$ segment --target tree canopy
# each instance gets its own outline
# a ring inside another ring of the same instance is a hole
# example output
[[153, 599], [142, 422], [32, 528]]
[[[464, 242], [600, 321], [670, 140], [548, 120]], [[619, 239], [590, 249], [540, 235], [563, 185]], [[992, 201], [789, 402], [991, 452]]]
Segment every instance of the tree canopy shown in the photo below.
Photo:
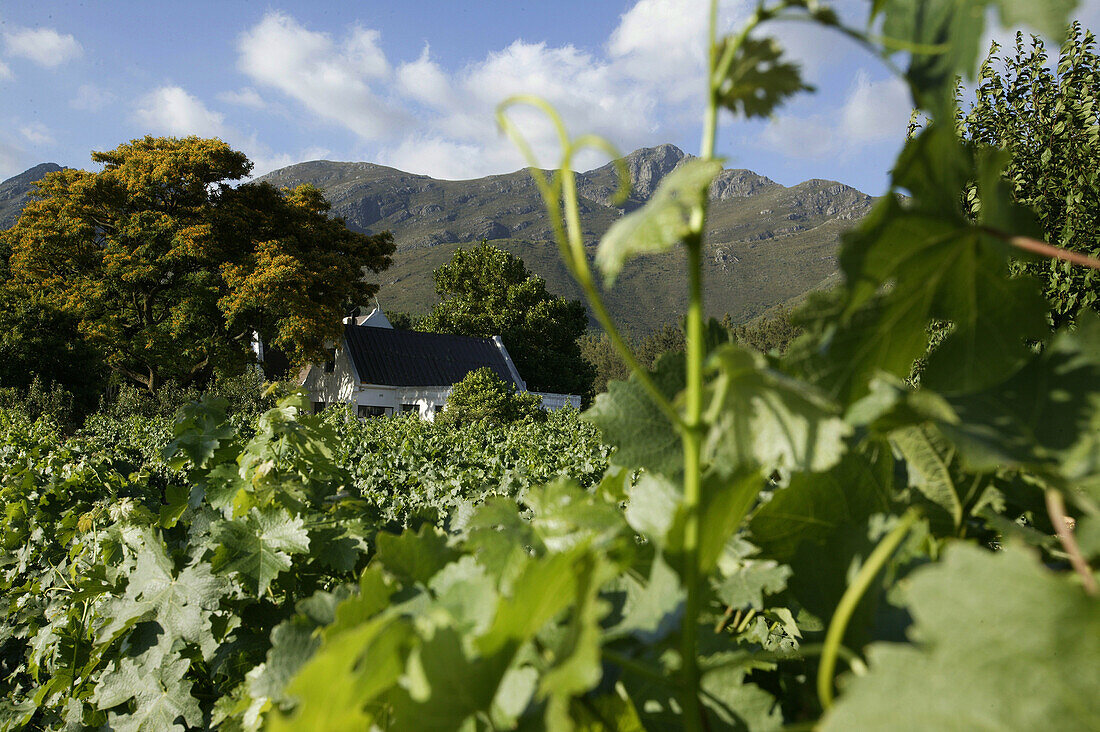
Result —
[[[1096, 73], [1100, 60], [1095, 50], [1095, 36], [1074, 22], [1052, 70], [1044, 44], [1038, 37], [1017, 34], [1012, 52], [1001, 57], [999, 44], [994, 43], [981, 70], [974, 100], [958, 122], [963, 138], [984, 147], [1000, 149], [1009, 153], [1003, 173], [1016, 202], [1035, 211], [1047, 242], [1091, 256], [1100, 256], [1100, 171], [1095, 163], [1100, 153], [1100, 78]], [[1051, 322], [1056, 327], [1073, 320], [1087, 307], [1100, 312], [1099, 272], [1057, 260], [1045, 259], [1020, 263], [1020, 268], [1040, 278], [1051, 305]]]
[[586, 331], [588, 320], [584, 306], [578, 301], [555, 297], [547, 291], [545, 281], [528, 270], [522, 260], [495, 246], [483, 241], [473, 248], [457, 250], [450, 261], [434, 271], [436, 290], [442, 300], [416, 326], [423, 331], [485, 337], [500, 335], [528, 387], [537, 391], [586, 394], [592, 386], [593, 368], [583, 359], [577, 340]]
[[254, 332], [298, 363], [322, 356], [326, 339], [338, 337], [341, 317], [348, 305], [365, 301], [377, 291], [377, 285], [364, 281], [364, 270], [379, 272], [389, 265], [394, 246], [389, 233], [369, 236], [350, 231], [341, 219], [328, 216], [330, 207], [319, 190], [307, 185], [283, 192], [265, 183], [232, 184], [245, 178], [253, 168], [247, 157], [218, 139], [146, 137], [105, 152], [93, 152], [92, 161], [105, 164], [101, 171], [63, 170], [43, 177], [15, 226], [4, 233], [0, 251], [10, 252], [7, 291], [40, 293], [50, 306], [77, 319], [80, 333], [99, 351], [110, 368], [151, 391], [168, 379], [185, 383], [206, 379], [216, 371], [237, 371], [248, 361]]

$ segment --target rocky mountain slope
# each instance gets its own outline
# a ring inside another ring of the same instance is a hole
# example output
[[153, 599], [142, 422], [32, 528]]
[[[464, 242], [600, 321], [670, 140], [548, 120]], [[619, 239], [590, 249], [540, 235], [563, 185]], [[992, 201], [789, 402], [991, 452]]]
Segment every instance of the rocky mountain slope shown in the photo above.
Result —
[[0, 230], [10, 228], [16, 221], [25, 203], [27, 195], [33, 187], [33, 183], [49, 173], [61, 170], [61, 166], [54, 163], [41, 163], [20, 174], [0, 183]]
[[[487, 238], [518, 255], [559, 294], [579, 298], [579, 292], [561, 263], [537, 188], [527, 170], [469, 180], [440, 180], [366, 162], [311, 161], [282, 168], [259, 179], [284, 188], [310, 182], [320, 188], [351, 228], [367, 233], [393, 231], [398, 250], [392, 267], [382, 274], [380, 298], [385, 309], [423, 313], [436, 301], [431, 273], [459, 247]], [[836, 250], [840, 235], [871, 209], [872, 198], [853, 188], [833, 181], [811, 180], [788, 188], [749, 170], [727, 169], [713, 182], [705, 263], [706, 303], [709, 314], [719, 318], [728, 313], [740, 322], [823, 284], [836, 273]], [[618, 183], [611, 163], [577, 175], [584, 237], [593, 253], [601, 235], [620, 216], [646, 203], [662, 179], [691, 157], [668, 144], [632, 152], [624, 159], [632, 179], [631, 195], [620, 207], [610, 205]], [[641, 331], [679, 321], [686, 304], [681, 254], [674, 253], [644, 257], [628, 265], [607, 297], [613, 314], [630, 329]], [[0, 184], [0, 228], [13, 225], [32, 181], [60, 167], [47, 162]]]
[[[527, 171], [460, 181], [439, 180], [373, 164], [314, 161], [286, 167], [260, 178], [280, 187], [311, 183], [320, 187], [350, 227], [368, 233], [393, 231], [398, 250], [393, 267], [382, 275], [381, 301], [386, 309], [425, 312], [435, 300], [431, 274], [458, 247], [486, 238], [516, 253], [560, 295], [580, 296], [559, 258], [537, 188]], [[836, 271], [835, 252], [840, 235], [871, 209], [872, 197], [834, 181], [812, 180], [788, 188], [749, 170], [727, 169], [713, 182], [706, 258], [707, 306], [711, 316], [729, 314], [742, 321], [820, 285]], [[577, 176], [585, 241], [593, 248], [615, 218], [646, 203], [663, 178], [691, 157], [668, 144], [635, 151], [624, 158], [633, 182], [630, 198], [620, 207], [610, 205], [618, 181], [611, 163]], [[608, 298], [612, 312], [632, 329], [643, 330], [678, 321], [685, 306], [681, 256], [674, 254], [645, 257], [627, 266]]]

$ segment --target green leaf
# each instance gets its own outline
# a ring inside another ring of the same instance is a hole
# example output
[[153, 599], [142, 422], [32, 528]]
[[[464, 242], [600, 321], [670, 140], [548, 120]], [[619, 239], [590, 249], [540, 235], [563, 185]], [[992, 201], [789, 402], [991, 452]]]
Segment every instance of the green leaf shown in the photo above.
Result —
[[733, 551], [728, 550], [719, 563], [721, 579], [715, 582], [715, 593], [724, 604], [733, 608], [751, 608], [762, 611], [765, 607], [764, 597], [785, 590], [792, 569], [773, 560], [751, 558], [759, 550], [739, 538], [730, 541]]
[[376, 549], [375, 560], [396, 576], [404, 580], [425, 584], [449, 562], [458, 557], [458, 553], [447, 546], [447, 537], [445, 533], [425, 523], [418, 532], [408, 530], [399, 535], [386, 532], [379, 532], [376, 537]]
[[291, 555], [309, 551], [309, 537], [301, 517], [293, 517], [286, 509], [275, 508], [261, 509], [253, 508], [245, 518], [217, 522], [212, 528], [212, 536], [219, 544], [210, 565], [217, 574], [237, 574], [248, 589], [257, 595], [265, 595], [271, 583], [278, 575], [291, 567]]
[[419, 732], [445, 732], [462, 729], [464, 721], [479, 712], [488, 712], [512, 655], [504, 652], [488, 656], [472, 657], [464, 650], [462, 637], [453, 629], [442, 628], [410, 654], [405, 675], [391, 696], [394, 720], [398, 728]]
[[891, 433], [890, 440], [904, 459], [908, 470], [909, 484], [920, 492], [930, 501], [941, 508], [950, 516], [954, 529], [959, 529], [965, 517], [964, 508], [975, 478], [964, 474], [959, 464], [955, 448], [930, 424], [899, 429]]
[[836, 408], [811, 387], [769, 369], [764, 355], [726, 344], [711, 356], [710, 369], [717, 375], [707, 389], [711, 398], [706, 419], [713, 423], [706, 446], [713, 462], [728, 472], [759, 466], [768, 471], [777, 469], [807, 471], [825, 471], [839, 460], [850, 428], [840, 417]]
[[957, 729], [1087, 729], [1100, 728], [1100, 663], [1100, 601], [1087, 595], [1069, 574], [1055, 574], [1043, 566], [1033, 552], [1011, 546], [996, 554], [968, 544], [949, 546], [941, 563], [913, 573], [907, 584], [908, 607], [916, 622], [910, 633], [916, 645], [878, 644], [868, 649], [869, 674], [853, 679], [823, 722], [823, 730], [882, 729], [905, 730]]
[[722, 169], [721, 162], [713, 160], [690, 159], [664, 178], [646, 205], [613, 223], [602, 238], [596, 256], [596, 263], [604, 274], [607, 285], [612, 285], [626, 261], [638, 254], [664, 252], [692, 233], [690, 221], [693, 213], [705, 203], [710, 184]]
[[[889, 512], [893, 490], [893, 460], [884, 446], [866, 456], [861, 452], [849, 452], [840, 463], [827, 473], [793, 475], [787, 487], [776, 490], [771, 499], [763, 504], [750, 521], [750, 541], [761, 548], [761, 559], [770, 559], [789, 566], [793, 572], [788, 581], [788, 589], [801, 606], [817, 618], [827, 622], [850, 582], [852, 575], [876, 545], [878, 536], [874, 531], [874, 516]], [[848, 641], [865, 641], [866, 621], [875, 610], [878, 600], [877, 593], [867, 593], [849, 629]]]
[[486, 634], [478, 639], [478, 646], [484, 655], [492, 655], [507, 645], [526, 641], [544, 626], [576, 601], [578, 590], [578, 578], [575, 574], [575, 564], [582, 553], [582, 549], [574, 549], [566, 553], [551, 555], [541, 559], [531, 559], [515, 582], [509, 595], [500, 600], [491, 628]]
[[[113, 709], [129, 701], [134, 700], [133, 711], [126, 713], [111, 711], [109, 716], [111, 729], [121, 732], [179, 732], [202, 725], [203, 715], [197, 700], [191, 694], [192, 682], [183, 680], [190, 667], [189, 660], [177, 656], [168, 661], [158, 660], [148, 664], [150, 652], [136, 659], [124, 658], [105, 673], [92, 698], [101, 710]], [[181, 717], [187, 726], [176, 723]]]
[[407, 657], [416, 635], [407, 622], [391, 617], [382, 617], [359, 625], [352, 629], [326, 638], [325, 643], [301, 669], [286, 688], [285, 695], [298, 701], [297, 706], [290, 715], [272, 715], [266, 726], [272, 730], [330, 730], [334, 732], [350, 732], [368, 729], [377, 722], [377, 714], [386, 711], [376, 703], [376, 698], [391, 688], [405, 671]]
[[206, 656], [213, 651], [213, 641], [210, 628], [210, 613], [218, 607], [219, 601], [226, 589], [224, 581], [212, 576], [210, 566], [202, 562], [186, 567], [177, 574], [160, 541], [151, 535], [146, 535], [140, 547], [124, 596], [111, 602], [106, 617], [111, 619], [98, 632], [101, 643], [107, 643], [138, 622], [144, 620], [155, 620], [165, 632], [169, 640], [180, 639], [201, 645]]
[[[697, 539], [699, 571], [704, 575], [715, 566], [730, 536], [736, 531], [751, 508], [765, 483], [760, 474], [752, 470], [732, 475], [712, 469], [702, 475], [699, 534]], [[664, 551], [669, 563], [679, 572], [683, 572], [684, 535], [687, 515], [682, 502], [682, 487], [662, 477], [643, 474], [630, 493], [625, 515], [632, 528]]]
[[1100, 475], [1100, 318], [1090, 314], [1081, 317], [1076, 332], [1060, 332], [1050, 346], [1008, 381], [988, 391], [949, 399], [957, 417], [939, 422], [939, 429], [958, 446], [968, 466], [979, 471], [1007, 467], [1036, 471], [1070, 485], [1079, 485]]
[[[599, 428], [606, 442], [617, 448], [610, 458], [612, 463], [629, 469], [646, 468], [668, 476], [677, 476], [682, 472], [683, 452], [681, 441], [673, 425], [651, 399], [633, 374], [628, 382], [613, 381], [608, 384], [608, 391], [599, 395], [584, 417]], [[653, 378], [659, 389], [671, 402], [684, 387], [685, 382], [683, 354], [668, 354], [658, 360]]]
[[[879, 370], [905, 379], [913, 362], [924, 353], [927, 326], [935, 320], [948, 321], [953, 327], [929, 358], [921, 383], [942, 392], [963, 393], [981, 390], [1008, 378], [1031, 357], [1025, 341], [1043, 339], [1049, 332], [1046, 322], [1047, 305], [1033, 280], [1009, 277], [1009, 244], [993, 232], [1001, 225], [1034, 219], [1014, 204], [1000, 179], [1001, 157], [979, 153], [956, 140], [953, 130], [932, 126], [908, 144], [894, 171], [894, 184], [913, 193], [914, 199], [904, 206], [893, 195], [882, 200], [857, 231], [847, 236], [839, 259], [849, 288], [840, 327], [849, 326], [828, 358], [842, 364], [859, 358], [857, 366], [837, 366], [844, 381], [825, 385], [828, 390], [853, 400], [867, 393], [867, 379]], [[959, 203], [969, 180], [977, 180], [983, 208], [978, 222], [970, 222]], [[829, 350], [831, 338], [820, 344]], [[846, 381], [857, 375], [864, 377], [857, 381]]]
[[[718, 104], [734, 113], [741, 113], [748, 118], [769, 116], [790, 96], [803, 91], [813, 91], [813, 87], [803, 83], [799, 64], [780, 61], [783, 51], [774, 38], [745, 38], [737, 50], [725, 78], [718, 85]], [[720, 42], [716, 55], [721, 59], [733, 37], [727, 37]]]
[[600, 645], [600, 622], [611, 607], [598, 597], [601, 586], [617, 572], [611, 564], [600, 558], [588, 555], [581, 558], [575, 570], [577, 578], [577, 600], [570, 614], [569, 622], [559, 642], [552, 650], [554, 664], [542, 674], [539, 684], [539, 697], [548, 699], [546, 721], [548, 729], [567, 729], [572, 725], [569, 710], [573, 698], [589, 692], [599, 684], [602, 677]]
[[958, 74], [973, 79], [985, 34], [985, 21], [988, 8], [993, 7], [999, 11], [1002, 26], [1008, 28], [1025, 25], [1055, 39], [1062, 38], [1071, 13], [1077, 6], [1077, 0], [1052, 0], [1041, 2], [1026, 0], [972, 0], [964, 3], [953, 0], [875, 0], [874, 14], [884, 13], [883, 35], [900, 43], [892, 44], [892, 49], [912, 51], [908, 77], [920, 90], [939, 94], [941, 104], [946, 104], [954, 91], [954, 79]]
[[284, 689], [295, 674], [310, 658], [321, 645], [321, 639], [315, 624], [304, 618], [294, 618], [275, 627], [271, 634], [271, 647], [268, 651], [262, 672], [251, 681], [248, 692], [254, 697], [264, 697], [272, 699], [282, 699]]
[[522, 499], [533, 512], [529, 524], [545, 549], [551, 552], [561, 552], [583, 543], [591, 547], [600, 548], [610, 545], [622, 536], [626, 527], [620, 508], [599, 496], [584, 490], [572, 481], [558, 480], [546, 486], [528, 491]]
[[644, 582], [630, 573], [620, 575], [616, 583], [621, 590], [623, 597], [620, 622], [605, 632], [605, 641], [627, 635], [633, 636], [645, 644], [657, 643], [677, 629], [682, 613], [685, 594], [678, 576], [660, 554], [656, 554], [651, 565], [648, 578]]
[[495, 584], [481, 565], [471, 556], [466, 555], [447, 565], [432, 577], [428, 585], [435, 596], [437, 604], [449, 612], [456, 628], [464, 633], [479, 635], [485, 632], [492, 623], [498, 600]]
[[873, 514], [887, 512], [891, 506], [893, 464], [884, 455], [872, 461], [859, 452], [851, 452], [831, 470], [821, 475], [796, 474], [792, 476], [788, 486], [775, 491], [771, 499], [763, 504], [750, 521], [751, 541], [765, 551], [768, 556], [783, 562], [791, 562], [804, 545], [810, 545], [810, 552], [820, 552], [823, 545], [836, 535], [847, 532], [858, 532], [861, 525]]

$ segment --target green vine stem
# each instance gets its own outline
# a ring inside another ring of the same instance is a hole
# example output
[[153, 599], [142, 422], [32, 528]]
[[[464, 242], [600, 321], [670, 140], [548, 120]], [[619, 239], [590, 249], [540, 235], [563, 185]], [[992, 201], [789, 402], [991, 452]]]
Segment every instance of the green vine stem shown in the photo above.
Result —
[[818, 696], [823, 709], [828, 710], [833, 704], [833, 678], [840, 646], [852, 615], [876, 576], [919, 518], [919, 512], [911, 508], [902, 517], [894, 528], [881, 541], [870, 554], [839, 602], [826, 634], [818, 671], [817, 686]]

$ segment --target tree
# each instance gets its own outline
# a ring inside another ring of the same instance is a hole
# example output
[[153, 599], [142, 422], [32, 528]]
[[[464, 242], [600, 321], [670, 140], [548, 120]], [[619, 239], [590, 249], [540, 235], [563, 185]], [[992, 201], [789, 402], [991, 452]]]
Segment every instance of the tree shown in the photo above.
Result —
[[[1093, 256], [1100, 255], [1100, 170], [1096, 163], [1100, 153], [1100, 57], [1095, 53], [1095, 37], [1075, 21], [1060, 52], [1056, 69], [1051, 70], [1043, 42], [1033, 35], [1029, 42], [1018, 32], [1013, 56], [998, 56], [1000, 48], [995, 42], [981, 69], [975, 100], [965, 114], [960, 112], [960, 130], [965, 140], [1009, 152], [1010, 158], [1004, 172], [1016, 202], [1035, 211], [1048, 243]], [[1076, 320], [1077, 315], [1088, 307], [1100, 313], [1099, 272], [1057, 260], [1019, 262], [1019, 268], [1041, 279], [1051, 306], [1051, 323], [1056, 327]]]
[[363, 280], [363, 270], [378, 272], [389, 265], [393, 246], [390, 234], [367, 236], [349, 231], [341, 219], [328, 217], [329, 206], [318, 189], [306, 185], [285, 193], [263, 183], [230, 184], [247, 176], [252, 167], [246, 156], [217, 139], [144, 137], [107, 152], [92, 152], [93, 161], [104, 164], [102, 171], [63, 170], [43, 177], [15, 226], [3, 234], [10, 256], [11, 289], [40, 293], [55, 308], [75, 318], [84, 337], [102, 353], [108, 366], [151, 392], [168, 379], [184, 384], [205, 381], [216, 371], [238, 372], [248, 360], [254, 332], [298, 363], [322, 356], [326, 339], [338, 338], [341, 317], [347, 306], [369, 299], [378, 287]]
[[518, 393], [514, 384], [503, 380], [487, 367], [482, 367], [467, 374], [459, 383], [455, 384], [447, 401], [446, 408], [438, 419], [443, 423], [458, 426], [480, 422], [498, 425], [508, 424], [525, 418], [534, 419], [543, 415], [538, 396], [529, 392]]
[[435, 270], [434, 279], [441, 302], [415, 326], [422, 331], [487, 337], [500, 334], [521, 375], [531, 389], [538, 391], [584, 394], [591, 388], [593, 369], [582, 357], [577, 340], [586, 331], [588, 319], [582, 303], [552, 296], [541, 278], [531, 273], [520, 259], [482, 240], [477, 247], [456, 250], [450, 262]]

